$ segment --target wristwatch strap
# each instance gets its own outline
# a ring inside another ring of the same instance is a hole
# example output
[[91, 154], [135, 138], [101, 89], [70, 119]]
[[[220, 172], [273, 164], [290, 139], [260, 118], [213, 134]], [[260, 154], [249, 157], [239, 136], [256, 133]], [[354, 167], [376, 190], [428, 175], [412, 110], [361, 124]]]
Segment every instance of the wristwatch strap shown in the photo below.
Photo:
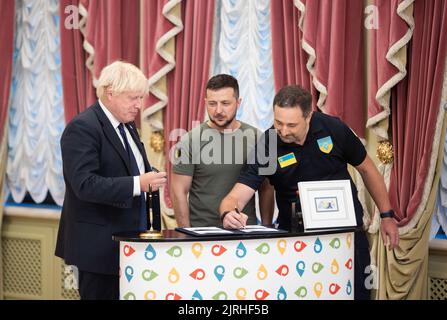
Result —
[[392, 210], [391, 210], [384, 212], [380, 213], [380, 217], [383, 219], [384, 218], [394, 218], [394, 211]]

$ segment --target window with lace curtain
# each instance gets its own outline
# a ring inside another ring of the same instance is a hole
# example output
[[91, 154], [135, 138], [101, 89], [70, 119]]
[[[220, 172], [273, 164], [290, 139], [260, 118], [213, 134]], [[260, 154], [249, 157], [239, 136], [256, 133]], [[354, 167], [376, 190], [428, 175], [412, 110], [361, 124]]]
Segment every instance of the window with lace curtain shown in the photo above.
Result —
[[441, 173], [441, 177], [439, 182], [438, 191], [435, 209], [433, 217], [430, 235], [430, 239], [434, 238], [447, 240], [447, 182], [447, 134], [444, 140], [444, 157], [442, 165]]
[[65, 188], [62, 173], [62, 164], [59, 140], [65, 125], [62, 95], [59, 26], [59, 0], [16, 0], [16, 16], [14, 40], [14, 60], [8, 124], [9, 128], [7, 174], [7, 186], [9, 197], [9, 202], [19, 203], [28, 202], [39, 204], [50, 203], [62, 205]]

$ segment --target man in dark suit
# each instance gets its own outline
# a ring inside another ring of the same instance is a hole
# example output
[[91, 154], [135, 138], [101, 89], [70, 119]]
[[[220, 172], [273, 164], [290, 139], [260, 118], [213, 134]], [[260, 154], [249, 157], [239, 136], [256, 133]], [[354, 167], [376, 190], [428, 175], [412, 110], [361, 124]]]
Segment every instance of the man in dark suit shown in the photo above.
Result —
[[157, 189], [166, 183], [166, 173], [152, 171], [135, 127], [134, 121], [142, 105], [142, 101], [148, 90], [147, 80], [143, 73], [132, 64], [117, 61], [104, 68], [98, 81], [97, 90], [98, 102], [74, 118], [66, 127], [61, 139], [63, 170], [66, 189], [56, 246], [56, 255], [64, 259], [66, 264], [77, 266], [79, 273], [79, 291], [81, 299], [119, 299], [119, 246], [112, 238], [112, 234], [119, 232], [144, 230], [148, 227], [146, 194], [150, 185], [153, 192], [154, 229], [160, 230], [160, 207]]

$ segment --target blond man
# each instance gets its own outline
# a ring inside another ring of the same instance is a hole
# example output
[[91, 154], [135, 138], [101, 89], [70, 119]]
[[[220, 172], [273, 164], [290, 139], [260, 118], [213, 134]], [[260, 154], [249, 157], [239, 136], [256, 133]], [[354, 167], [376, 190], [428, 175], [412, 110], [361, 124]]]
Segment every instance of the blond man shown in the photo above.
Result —
[[[76, 266], [79, 272], [78, 286], [81, 299], [119, 299], [119, 253], [118, 244], [112, 240], [112, 235], [117, 232], [144, 230], [151, 225], [146, 220], [147, 205], [147, 195], [149, 184], [156, 191], [166, 183], [166, 172], [152, 172], [143, 145], [138, 136], [134, 122], [142, 105], [142, 101], [148, 90], [147, 80], [143, 73], [135, 66], [126, 62], [116, 61], [105, 67], [100, 74], [97, 87], [98, 101], [67, 124], [61, 139], [63, 172], [66, 190], [56, 245], [56, 255], [64, 259], [66, 264]], [[154, 217], [159, 217], [159, 200], [155, 192]], [[155, 218], [153, 228], [160, 229], [159, 219]]]

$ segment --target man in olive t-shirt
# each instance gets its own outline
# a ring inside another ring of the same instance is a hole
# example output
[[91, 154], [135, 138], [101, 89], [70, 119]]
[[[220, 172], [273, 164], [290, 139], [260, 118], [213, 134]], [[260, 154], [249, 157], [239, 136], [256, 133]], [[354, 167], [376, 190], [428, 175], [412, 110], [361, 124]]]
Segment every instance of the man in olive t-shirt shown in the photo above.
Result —
[[[238, 179], [241, 168], [245, 164], [250, 153], [256, 143], [260, 133], [257, 129], [236, 119], [236, 113], [241, 101], [237, 80], [231, 76], [222, 74], [213, 77], [208, 81], [206, 95], [206, 104], [209, 120], [196, 127], [182, 137], [175, 147], [173, 163], [172, 190], [174, 210], [178, 227], [222, 226], [218, 210], [219, 205], [224, 196], [229, 192]], [[273, 189], [266, 179], [259, 190], [261, 219], [263, 224], [271, 224], [273, 215]], [[248, 224], [256, 224], [255, 202], [253, 197], [245, 206], [238, 209], [248, 215]]]

